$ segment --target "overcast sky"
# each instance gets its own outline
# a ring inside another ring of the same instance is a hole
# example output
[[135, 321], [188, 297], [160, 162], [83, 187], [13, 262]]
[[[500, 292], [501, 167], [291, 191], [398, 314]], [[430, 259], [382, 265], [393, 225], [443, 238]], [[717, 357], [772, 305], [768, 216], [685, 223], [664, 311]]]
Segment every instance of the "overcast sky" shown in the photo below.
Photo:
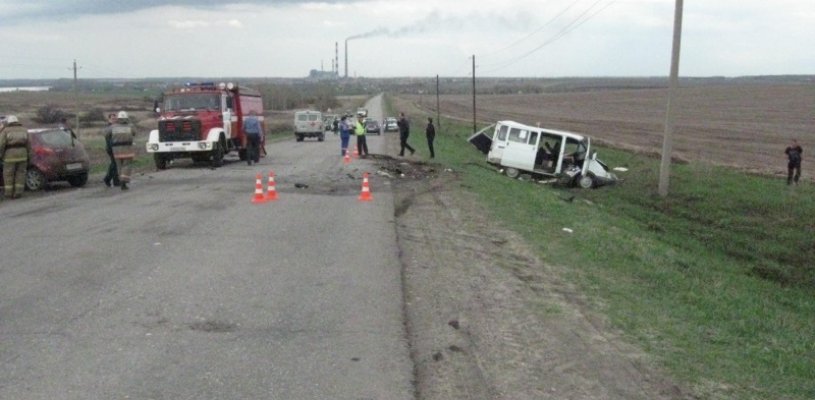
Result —
[[[440, 0], [336, 1], [124, 0], [0, 0], [0, 79], [72, 77], [71, 64], [76, 58], [82, 78], [131, 78], [191, 76], [222, 77], [304, 77], [312, 69], [331, 70], [335, 41], [339, 43], [340, 73], [345, 74], [345, 38], [349, 40], [349, 76], [366, 77], [427, 76], [470, 76], [472, 54], [476, 55], [477, 76], [540, 77], [586, 76], [667, 76], [669, 69], [675, 0]], [[815, 74], [815, 0], [685, 0], [681, 76], [729, 76], [791, 74]]]

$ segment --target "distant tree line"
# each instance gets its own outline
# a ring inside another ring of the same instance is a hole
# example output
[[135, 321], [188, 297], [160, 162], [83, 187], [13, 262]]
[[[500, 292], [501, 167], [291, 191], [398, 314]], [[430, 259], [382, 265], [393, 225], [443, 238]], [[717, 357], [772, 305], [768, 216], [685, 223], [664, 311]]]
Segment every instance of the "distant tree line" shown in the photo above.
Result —
[[264, 108], [270, 110], [288, 110], [302, 108], [313, 108], [319, 110], [324, 110], [338, 107], [340, 104], [336, 96], [336, 91], [335, 87], [327, 83], [314, 83], [282, 84], [276, 83], [274, 84], [262, 84], [257, 88], [263, 96]]

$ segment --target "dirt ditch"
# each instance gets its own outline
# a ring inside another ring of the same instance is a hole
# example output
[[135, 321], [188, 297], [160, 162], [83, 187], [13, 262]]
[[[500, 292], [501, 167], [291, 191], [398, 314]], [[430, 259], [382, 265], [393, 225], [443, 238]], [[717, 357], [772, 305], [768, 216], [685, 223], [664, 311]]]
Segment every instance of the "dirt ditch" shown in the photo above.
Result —
[[[621, 339], [601, 317], [588, 310], [587, 301], [569, 284], [560, 279], [562, 268], [543, 264], [519, 236], [487, 218], [482, 209], [460, 184], [457, 172], [443, 169], [440, 165], [408, 159], [377, 156], [381, 172], [393, 177], [396, 227], [402, 262], [406, 323], [415, 369], [418, 399], [431, 399], [683, 399], [691, 397], [662, 375], [646, 355]], [[388, 144], [395, 149], [398, 144], [395, 140]]]

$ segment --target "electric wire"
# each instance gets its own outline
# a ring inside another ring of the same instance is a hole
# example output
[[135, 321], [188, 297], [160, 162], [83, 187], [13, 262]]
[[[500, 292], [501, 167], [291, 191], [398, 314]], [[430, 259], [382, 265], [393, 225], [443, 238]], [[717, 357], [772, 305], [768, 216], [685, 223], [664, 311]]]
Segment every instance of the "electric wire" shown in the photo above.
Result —
[[542, 31], [580, 2], [581, 0], [575, 0], [573, 2], [550, 19], [542, 26], [534, 31], [526, 35], [504, 47], [490, 53], [479, 55], [479, 57], [490, 57], [509, 49], [533, 36]]
[[498, 63], [484, 65], [495, 67], [482, 72], [489, 73], [503, 69], [516, 63], [528, 57], [543, 48], [559, 40], [575, 30], [591, 19], [596, 16], [616, 2], [618, 0], [611, 0], [602, 7], [591, 14], [587, 15], [594, 8], [604, 0], [598, 0], [576, 18], [551, 37], [533, 49], [510, 60]]

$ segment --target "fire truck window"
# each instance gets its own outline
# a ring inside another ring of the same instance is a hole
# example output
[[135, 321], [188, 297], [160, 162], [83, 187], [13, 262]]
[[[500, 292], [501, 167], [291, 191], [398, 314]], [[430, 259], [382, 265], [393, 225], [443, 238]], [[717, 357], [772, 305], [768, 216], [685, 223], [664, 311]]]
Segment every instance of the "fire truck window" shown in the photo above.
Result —
[[230, 95], [230, 97], [227, 97], [226, 102], [226, 108], [231, 110], [233, 107], [233, 99]]

